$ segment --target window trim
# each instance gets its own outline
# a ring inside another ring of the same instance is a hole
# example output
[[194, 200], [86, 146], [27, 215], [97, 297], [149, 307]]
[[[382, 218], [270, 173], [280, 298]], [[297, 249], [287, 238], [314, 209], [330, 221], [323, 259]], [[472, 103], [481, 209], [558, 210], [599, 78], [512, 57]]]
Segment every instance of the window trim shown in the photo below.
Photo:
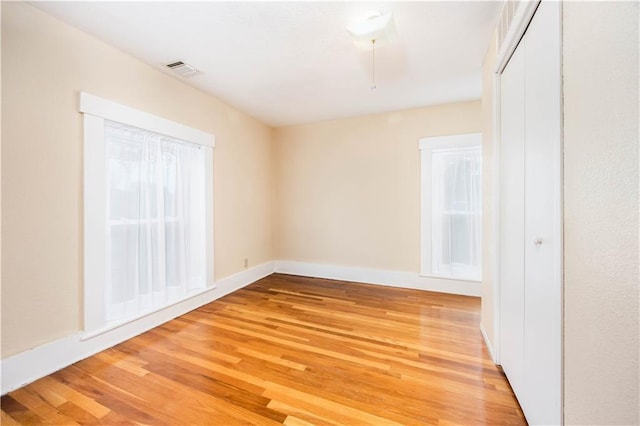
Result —
[[431, 172], [432, 156], [432, 151], [436, 149], [473, 147], [477, 146], [482, 147], [482, 133], [467, 133], [454, 135], [420, 138], [418, 142], [418, 147], [420, 151], [420, 180], [421, 188], [420, 215], [421, 219], [420, 230], [420, 276], [452, 280], [456, 281], [467, 282], [480, 283], [481, 279], [476, 280], [434, 273], [432, 266], [432, 180]]
[[[211, 134], [129, 107], [80, 91], [79, 102], [79, 110], [83, 115], [84, 159], [83, 205], [84, 231], [84, 272], [83, 276], [84, 308], [84, 339], [93, 337], [161, 310], [215, 288], [214, 263], [214, 231], [213, 154], [215, 146], [215, 136]], [[206, 228], [207, 232], [206, 247], [206, 287], [161, 307], [154, 308], [123, 320], [106, 322], [104, 295], [106, 287], [107, 268], [106, 261], [107, 239], [106, 188], [106, 172], [104, 126], [105, 119], [163, 134], [202, 146], [205, 151], [205, 178]]]
[[166, 135], [200, 145], [215, 147], [215, 136], [200, 130], [142, 111], [93, 95], [84, 92], [80, 92], [80, 112], [98, 117]]

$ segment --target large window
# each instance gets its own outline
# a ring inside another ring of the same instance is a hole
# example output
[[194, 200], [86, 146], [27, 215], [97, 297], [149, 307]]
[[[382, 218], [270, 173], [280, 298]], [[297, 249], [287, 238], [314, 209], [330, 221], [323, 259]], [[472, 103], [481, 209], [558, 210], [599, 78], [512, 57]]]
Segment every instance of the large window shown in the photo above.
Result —
[[482, 248], [481, 232], [482, 226], [482, 184], [481, 177], [482, 163], [481, 138], [479, 134], [469, 134], [420, 139], [422, 200], [421, 275], [476, 281], [481, 280]]
[[84, 114], [85, 140], [85, 331], [93, 331], [108, 328], [165, 307], [213, 287], [212, 153], [214, 139], [211, 135], [83, 93], [81, 97], [81, 110]]

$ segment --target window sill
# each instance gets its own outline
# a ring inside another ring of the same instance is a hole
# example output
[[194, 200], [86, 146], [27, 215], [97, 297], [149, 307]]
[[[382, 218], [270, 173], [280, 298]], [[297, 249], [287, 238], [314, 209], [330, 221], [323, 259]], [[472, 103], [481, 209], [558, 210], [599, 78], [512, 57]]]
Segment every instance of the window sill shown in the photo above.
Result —
[[184, 297], [175, 300], [165, 305], [150, 309], [130, 317], [120, 320], [109, 321], [105, 326], [97, 330], [90, 331], [83, 333], [80, 339], [82, 341], [88, 340], [106, 333], [136, 321], [153, 314], [178, 304], [216, 289], [216, 285], [214, 284], [204, 289], [194, 292]]
[[451, 276], [432, 274], [420, 273], [418, 274], [420, 277], [429, 278], [433, 278], [446, 280], [457, 281], [467, 282], [472, 283], [481, 284], [482, 280], [473, 279], [462, 277], [451, 277]]

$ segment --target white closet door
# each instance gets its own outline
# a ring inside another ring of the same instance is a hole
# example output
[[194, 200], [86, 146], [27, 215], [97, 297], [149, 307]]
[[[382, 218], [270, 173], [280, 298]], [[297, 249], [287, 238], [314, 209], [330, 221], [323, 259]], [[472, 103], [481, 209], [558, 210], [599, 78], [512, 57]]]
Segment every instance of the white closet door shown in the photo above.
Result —
[[560, 2], [542, 2], [537, 9], [527, 30], [511, 58], [501, 77], [501, 150], [500, 295], [500, 359], [506, 374], [530, 424], [553, 425], [562, 423], [561, 398], [562, 277], [561, 150], [561, 95]]
[[561, 247], [561, 184], [561, 119], [560, 2], [541, 2], [524, 37], [525, 55], [525, 202], [525, 332], [524, 380], [526, 388], [526, 397], [520, 401], [530, 424], [560, 424], [562, 419], [560, 406], [561, 396]]
[[519, 48], [515, 51], [501, 77], [501, 174], [500, 251], [501, 255], [500, 266], [500, 281], [501, 285], [500, 298], [501, 313], [500, 318], [500, 354], [501, 364], [518, 398], [524, 383], [524, 229], [525, 206], [524, 185], [525, 102], [524, 97], [525, 82], [524, 49]]

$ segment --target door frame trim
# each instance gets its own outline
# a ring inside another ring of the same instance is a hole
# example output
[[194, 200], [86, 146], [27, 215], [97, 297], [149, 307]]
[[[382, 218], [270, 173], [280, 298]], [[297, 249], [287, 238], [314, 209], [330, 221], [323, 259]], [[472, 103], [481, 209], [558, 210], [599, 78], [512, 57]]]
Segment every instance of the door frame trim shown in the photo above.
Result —
[[517, 2], [518, 5], [509, 27], [499, 47], [496, 57], [496, 65], [494, 73], [498, 75], [502, 73], [512, 55], [517, 47], [534, 15], [541, 1], [542, 0], [522, 0]]

